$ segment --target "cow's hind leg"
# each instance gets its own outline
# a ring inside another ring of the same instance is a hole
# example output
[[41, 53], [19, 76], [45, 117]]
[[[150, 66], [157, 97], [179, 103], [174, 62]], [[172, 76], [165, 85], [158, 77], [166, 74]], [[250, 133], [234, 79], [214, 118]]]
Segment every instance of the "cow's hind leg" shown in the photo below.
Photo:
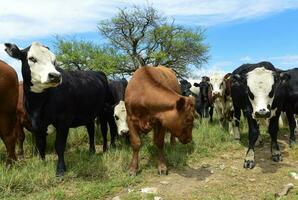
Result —
[[159, 155], [158, 156], [158, 173], [159, 175], [163, 174], [163, 173], [167, 175], [168, 173], [168, 172], [165, 159], [164, 152], [164, 143], [165, 133], [165, 129], [160, 126], [156, 126], [154, 130], [154, 142], [156, 145], [157, 146]]
[[107, 118], [108, 116], [108, 122], [110, 130], [111, 142], [111, 147], [115, 148], [116, 147], [115, 140], [116, 142], [117, 132], [117, 125], [116, 125], [114, 117], [112, 112], [109, 112]]
[[106, 152], [108, 147], [107, 146], [107, 138], [108, 126], [107, 122], [108, 123], [106, 118], [105, 116], [101, 116], [100, 119], [100, 123], [101, 129], [103, 140], [103, 152]]
[[22, 126], [19, 121], [18, 121], [16, 125], [17, 142], [17, 154], [19, 158], [23, 158], [24, 154], [23, 144], [25, 139], [25, 134]]
[[133, 124], [128, 120], [128, 126], [130, 131], [129, 131], [131, 146], [132, 146], [133, 154], [129, 169], [129, 173], [131, 176], [135, 176], [137, 172], [138, 166], [139, 152], [141, 144], [141, 142], [138, 131], [137, 130]]
[[244, 162], [244, 168], [248, 168], [250, 169], [254, 168], [255, 164], [255, 158], [254, 151], [254, 147], [259, 135], [259, 132], [257, 122], [253, 119], [252, 119], [251, 115], [248, 115], [247, 118], [248, 123], [249, 127], [249, 143], [248, 150], [246, 154], [246, 156]]
[[289, 112], [286, 112], [287, 117], [289, 125], [290, 130], [290, 134], [289, 143], [291, 147], [296, 143], [295, 128], [296, 130], [296, 122], [294, 116], [295, 115]]
[[277, 142], [277, 133], [279, 128], [278, 125], [279, 114], [278, 114], [270, 119], [268, 131], [271, 137], [271, 148], [272, 160], [276, 162], [282, 161], [282, 158], [278, 143]]
[[241, 110], [239, 108], [235, 108], [234, 111], [234, 115], [232, 124], [232, 128], [234, 136], [235, 141], [236, 140], [240, 140], [240, 122]]
[[92, 155], [93, 154], [96, 152], [95, 147], [94, 135], [95, 133], [95, 129], [94, 125], [95, 126], [93, 121], [89, 123], [86, 126], [89, 138], [89, 151]]
[[57, 156], [58, 154], [58, 159], [56, 172], [56, 176], [59, 177], [63, 177], [66, 170], [66, 167], [64, 159], [64, 154], [67, 140], [68, 132], [69, 129], [65, 127], [60, 127], [57, 129], [55, 145]]

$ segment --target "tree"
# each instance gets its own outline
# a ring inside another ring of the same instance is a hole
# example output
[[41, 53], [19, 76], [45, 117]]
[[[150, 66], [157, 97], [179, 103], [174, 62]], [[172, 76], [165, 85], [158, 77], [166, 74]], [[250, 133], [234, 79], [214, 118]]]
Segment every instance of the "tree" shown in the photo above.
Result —
[[119, 75], [126, 75], [118, 69], [126, 68], [124, 67], [129, 64], [127, 57], [124, 55], [122, 55], [113, 48], [111, 47], [100, 47], [100, 46], [88, 41], [73, 39], [69, 40], [58, 37], [56, 37], [56, 51], [57, 59], [62, 67], [66, 69], [77, 70], [93, 70], [97, 71], [99, 70], [104, 72], [108, 75], [114, 76]]
[[108, 39], [109, 43], [115, 48], [119, 48], [123, 54], [127, 55], [130, 58], [131, 64], [125, 67], [128, 73], [135, 71], [139, 66], [150, 65], [156, 66], [159, 65], [163, 65], [172, 68], [180, 77], [184, 77], [188, 75], [188, 67], [192, 66], [200, 68], [203, 63], [207, 62], [208, 58], [208, 45], [203, 44], [204, 36], [204, 31], [199, 28], [195, 29], [195, 30], [174, 24], [174, 21], [170, 22], [168, 18], [162, 16], [152, 7], [136, 7], [130, 8], [120, 9], [117, 15], [110, 20], [101, 21], [98, 25], [99, 32]]

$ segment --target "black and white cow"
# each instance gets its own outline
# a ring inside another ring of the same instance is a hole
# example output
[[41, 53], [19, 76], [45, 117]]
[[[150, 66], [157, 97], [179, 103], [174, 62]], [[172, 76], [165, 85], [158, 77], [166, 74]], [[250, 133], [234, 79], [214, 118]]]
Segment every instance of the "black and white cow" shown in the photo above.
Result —
[[[127, 134], [128, 132], [128, 128], [126, 129], [127, 126], [126, 121], [126, 113], [125, 104], [120, 104], [120, 102], [124, 100], [125, 89], [126, 89], [128, 83], [126, 79], [122, 78], [123, 79], [111, 80], [109, 83], [109, 88], [110, 88], [113, 100], [112, 106], [110, 110], [108, 110], [109, 114], [108, 116], [111, 117], [112, 115], [112, 118], [108, 121], [110, 129], [111, 139], [111, 145], [115, 147], [115, 139], [117, 135], [115, 133], [119, 132], [118, 133], [118, 135]], [[104, 152], [107, 148], [107, 134], [106, 130], [103, 134], [103, 146]], [[122, 113], [125, 112], [125, 115]]]
[[34, 41], [29, 47], [21, 50], [14, 44], [6, 43], [6, 52], [12, 57], [21, 60], [22, 64], [22, 70], [24, 94], [24, 103], [25, 109], [32, 124], [32, 129], [36, 138], [37, 148], [42, 159], [45, 159], [46, 139], [46, 135], [47, 127], [52, 124], [57, 129], [55, 146], [58, 157], [56, 176], [63, 176], [66, 169], [64, 158], [64, 154], [69, 128], [86, 125], [88, 131], [90, 143], [90, 150], [95, 151], [94, 144], [94, 120], [97, 116], [102, 120], [106, 119], [106, 114], [104, 111], [109, 104], [111, 94], [105, 74], [101, 72], [85, 71], [65, 71], [55, 66], [56, 58], [54, 54], [46, 47]]
[[[231, 78], [231, 92], [234, 110], [234, 123], [239, 130], [239, 123], [241, 112], [242, 110], [247, 119], [249, 130], [249, 139], [248, 150], [244, 162], [244, 168], [253, 168], [255, 165], [254, 147], [259, 135], [259, 124], [261, 119], [265, 119], [270, 120], [268, 131], [271, 137], [271, 147], [272, 159], [277, 162], [282, 160], [277, 140], [278, 125], [278, 121], [281, 105], [283, 101], [283, 97], [282, 90], [280, 90], [280, 85], [281, 79], [279, 73], [271, 63], [267, 62], [261, 62], [256, 64], [246, 64], [242, 65], [233, 72]], [[280, 95], [275, 95], [277, 90]]]

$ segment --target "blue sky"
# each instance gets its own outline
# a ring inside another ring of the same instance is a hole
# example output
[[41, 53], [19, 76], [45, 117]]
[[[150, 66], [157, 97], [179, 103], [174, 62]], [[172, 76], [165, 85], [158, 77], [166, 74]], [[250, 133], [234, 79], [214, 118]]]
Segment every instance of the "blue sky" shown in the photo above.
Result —
[[0, 23], [1, 27], [0, 36], [0, 59], [4, 60], [10, 64], [20, 73], [20, 62], [9, 58], [3, 50], [3, 42], [12, 42], [17, 44], [21, 47], [26, 47], [33, 41], [39, 41], [48, 46], [53, 47], [54, 38], [53, 36], [57, 34], [62, 36], [75, 37], [96, 42], [100, 42], [100, 38], [97, 32], [96, 25], [100, 20], [108, 19], [115, 15], [118, 8], [128, 7], [134, 5], [152, 5], [165, 15], [175, 19], [175, 22], [190, 27], [200, 26], [206, 29], [206, 38], [205, 43], [210, 45], [210, 61], [200, 70], [195, 71], [194, 75], [209, 73], [215, 71], [220, 71], [229, 72], [243, 63], [251, 63], [265, 60], [270, 61], [276, 66], [283, 69], [294, 67], [298, 67], [298, 0], [211, 0], [173, 0], [171, 1], [149, 0], [144, 4], [144, 1], [139, 0], [123, 1], [117, 0], [103, 1], [88, 0], [84, 1], [78, 0], [69, 0], [61, 1], [57, 0], [47, 1], [30, 0], [24, 1], [11, 0], [9, 1], [0, 0]]

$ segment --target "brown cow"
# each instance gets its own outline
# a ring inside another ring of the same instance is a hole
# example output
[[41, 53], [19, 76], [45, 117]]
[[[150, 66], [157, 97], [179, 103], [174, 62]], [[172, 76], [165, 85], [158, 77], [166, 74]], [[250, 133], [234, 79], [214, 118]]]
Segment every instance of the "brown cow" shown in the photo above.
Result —
[[165, 134], [168, 129], [172, 136], [176, 137], [184, 144], [189, 143], [192, 139], [192, 131], [194, 116], [194, 108], [195, 102], [193, 97], [185, 97], [180, 95], [180, 86], [176, 77], [173, 71], [165, 67], [160, 66], [158, 67], [142, 67], [137, 70], [128, 84], [125, 94], [125, 101], [127, 112], [127, 121], [129, 129], [130, 138], [133, 151], [133, 155], [129, 170], [131, 175], [136, 175], [138, 167], [138, 155], [141, 143], [139, 136], [140, 132], [147, 133], [153, 129], [154, 133], [154, 142], [157, 146], [159, 150], [158, 169], [159, 175], [163, 172], [167, 173], [167, 168], [163, 151]]
[[18, 147], [17, 151], [17, 155], [22, 157], [24, 153], [23, 147], [23, 143], [25, 139], [25, 137], [24, 128], [25, 128], [30, 131], [31, 129], [31, 124], [27, 115], [24, 108], [24, 102], [23, 85], [23, 81], [19, 82], [19, 94], [17, 108], [17, 119], [16, 126], [17, 142], [17, 147]]
[[4, 62], [0, 60], [0, 135], [6, 147], [8, 155], [7, 164], [11, 164], [16, 158], [15, 152], [16, 136], [14, 129], [15, 129], [16, 119], [16, 110], [18, 98], [18, 80], [17, 75], [14, 69], [10, 66]]

